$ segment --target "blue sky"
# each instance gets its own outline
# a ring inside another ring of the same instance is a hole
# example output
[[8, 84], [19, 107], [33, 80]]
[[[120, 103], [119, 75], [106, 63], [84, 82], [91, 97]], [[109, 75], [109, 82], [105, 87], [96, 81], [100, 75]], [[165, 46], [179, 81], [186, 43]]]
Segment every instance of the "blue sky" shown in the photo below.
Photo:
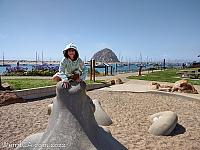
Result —
[[0, 0], [0, 57], [4, 51], [6, 59], [19, 59], [34, 60], [36, 50], [41, 55], [43, 50], [45, 60], [60, 60], [62, 57], [62, 50], [68, 42], [74, 42], [78, 48], [82, 59], [90, 59], [94, 53], [104, 48], [109, 48], [113, 50], [117, 56], [123, 56], [123, 60], [131, 60], [135, 61], [139, 59], [141, 53], [144, 60], [148, 58], [155, 61], [164, 59], [171, 60], [181, 59], [190, 60], [196, 60], [200, 59], [196, 56], [200, 54], [200, 0]]

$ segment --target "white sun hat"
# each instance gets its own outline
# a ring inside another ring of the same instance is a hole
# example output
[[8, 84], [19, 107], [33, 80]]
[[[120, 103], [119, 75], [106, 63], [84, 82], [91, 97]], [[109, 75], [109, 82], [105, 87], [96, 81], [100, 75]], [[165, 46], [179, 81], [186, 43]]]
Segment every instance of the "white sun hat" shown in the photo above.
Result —
[[77, 48], [75, 44], [71, 43], [69, 43], [65, 48], [63, 51], [67, 50], [71, 48], [77, 51]]

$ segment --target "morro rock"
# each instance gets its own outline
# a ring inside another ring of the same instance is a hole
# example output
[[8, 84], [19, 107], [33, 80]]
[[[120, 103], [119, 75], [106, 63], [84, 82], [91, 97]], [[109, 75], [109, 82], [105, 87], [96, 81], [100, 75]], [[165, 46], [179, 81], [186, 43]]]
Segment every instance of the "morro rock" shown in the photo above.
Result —
[[108, 63], [113, 62], [119, 62], [118, 58], [117, 57], [113, 51], [107, 48], [106, 48], [102, 50], [101, 50], [94, 54], [95, 55], [91, 58], [94, 59], [98, 62], [104, 62]]

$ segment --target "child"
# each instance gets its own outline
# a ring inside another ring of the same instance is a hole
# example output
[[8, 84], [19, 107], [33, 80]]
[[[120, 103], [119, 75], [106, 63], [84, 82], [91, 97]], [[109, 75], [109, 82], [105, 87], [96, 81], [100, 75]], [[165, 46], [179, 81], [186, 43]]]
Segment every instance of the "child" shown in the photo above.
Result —
[[72, 43], [69, 43], [63, 51], [64, 56], [65, 57], [61, 60], [59, 68], [59, 72], [55, 74], [51, 79], [57, 82], [62, 81], [65, 88], [67, 88], [70, 86], [69, 81], [71, 80], [79, 82], [82, 80], [85, 80], [86, 76], [86, 68], [83, 61], [79, 58], [79, 54], [76, 46]]

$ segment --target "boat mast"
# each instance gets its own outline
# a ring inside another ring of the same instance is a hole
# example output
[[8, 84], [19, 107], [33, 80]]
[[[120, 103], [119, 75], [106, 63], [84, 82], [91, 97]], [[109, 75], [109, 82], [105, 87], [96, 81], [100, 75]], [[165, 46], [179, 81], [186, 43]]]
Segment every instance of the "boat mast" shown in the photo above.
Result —
[[37, 64], [37, 50], [36, 52], [36, 66]]
[[3, 53], [3, 67], [4, 65], [4, 51]]
[[43, 50], [42, 52], [42, 65], [43, 63]]
[[142, 65], [142, 55], [140, 51], [140, 56], [139, 60], [140, 58], [139, 62], [140, 60], [140, 65]]

